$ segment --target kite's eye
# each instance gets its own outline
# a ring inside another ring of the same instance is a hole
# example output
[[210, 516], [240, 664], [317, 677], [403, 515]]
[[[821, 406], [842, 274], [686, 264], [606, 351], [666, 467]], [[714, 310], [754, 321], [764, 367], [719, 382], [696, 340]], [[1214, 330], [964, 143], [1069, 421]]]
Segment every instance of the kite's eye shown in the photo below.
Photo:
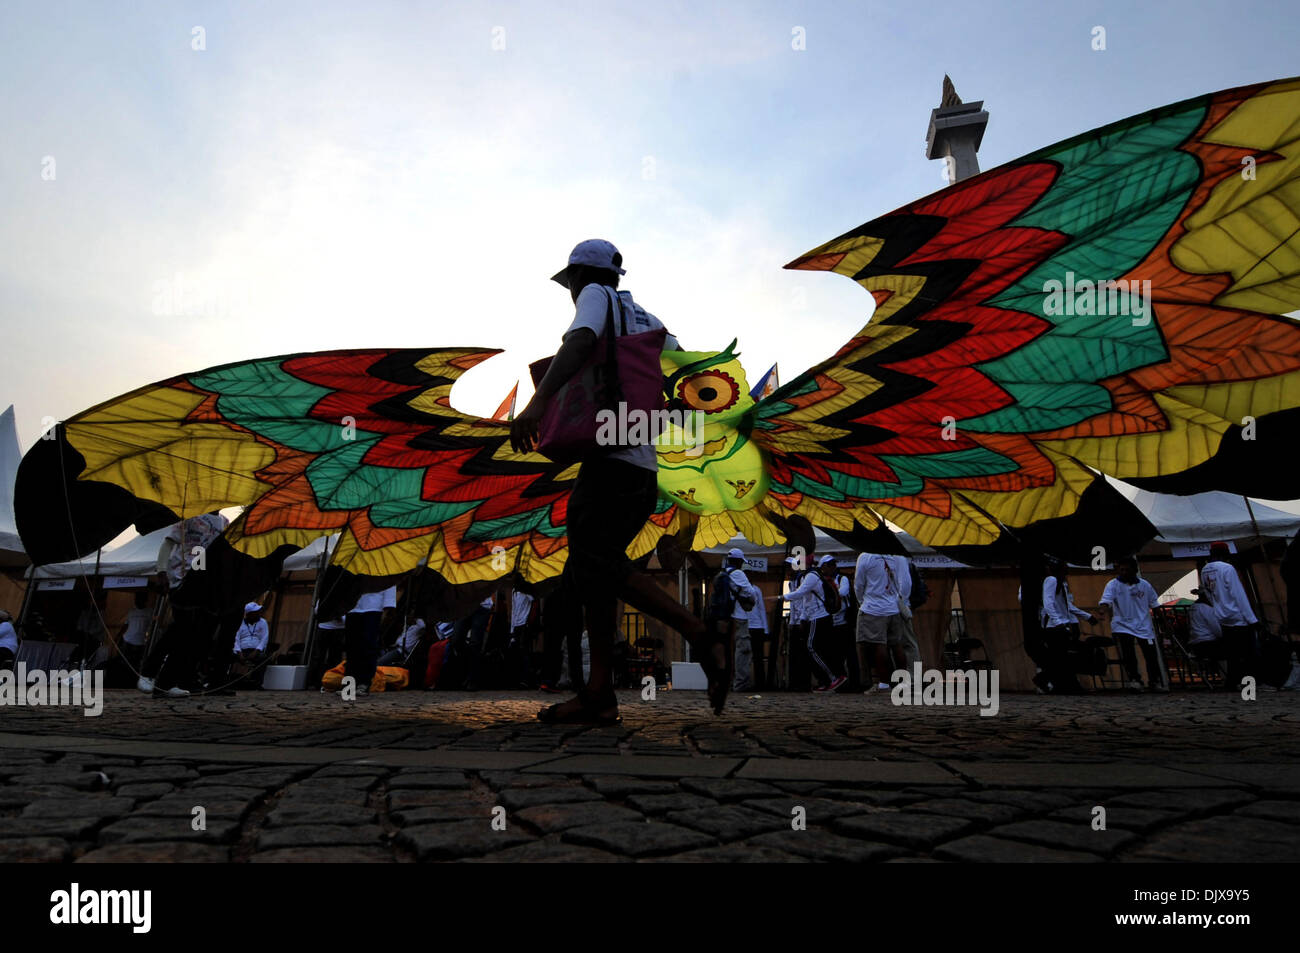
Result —
[[707, 370], [686, 377], [678, 383], [678, 395], [689, 408], [711, 414], [723, 411], [733, 406], [739, 399], [740, 389], [735, 380], [725, 372], [717, 370]]

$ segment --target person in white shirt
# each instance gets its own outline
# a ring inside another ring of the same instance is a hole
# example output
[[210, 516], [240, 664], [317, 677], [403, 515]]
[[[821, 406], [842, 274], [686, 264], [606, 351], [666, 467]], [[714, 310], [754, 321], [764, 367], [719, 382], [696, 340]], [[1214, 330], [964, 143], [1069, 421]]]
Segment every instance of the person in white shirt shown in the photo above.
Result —
[[1245, 676], [1256, 674], [1258, 651], [1255, 632], [1258, 621], [1237, 571], [1227, 560], [1231, 551], [1226, 542], [1214, 542], [1210, 548], [1210, 559], [1201, 570], [1199, 587], [1209, 598], [1221, 627], [1221, 648], [1227, 662], [1227, 686], [1232, 688], [1238, 687]]
[[262, 606], [256, 602], [248, 602], [244, 608], [244, 616], [236, 632], [234, 642], [234, 654], [241, 662], [254, 665], [262, 661], [269, 643], [269, 627], [265, 619], [261, 618]]
[[535, 627], [533, 623], [535, 598], [532, 594], [517, 586], [512, 593], [511, 602], [510, 636], [507, 646], [507, 657], [510, 661], [510, 667], [521, 689], [537, 687], [533, 669], [533, 649], [535, 638]]
[[119, 631], [119, 657], [136, 675], [143, 659], [146, 638], [153, 620], [153, 613], [148, 607], [148, 592], [140, 591], [134, 594], [134, 607], [127, 614], [126, 618]]
[[1144, 658], [1147, 674], [1147, 688], [1152, 691], [1168, 691], [1167, 681], [1156, 642], [1156, 633], [1150, 611], [1159, 605], [1158, 596], [1151, 584], [1139, 576], [1136, 559], [1130, 556], [1119, 559], [1115, 562], [1116, 577], [1106, 583], [1099, 605], [1109, 622], [1112, 634], [1119, 645], [1122, 658], [1129, 677], [1129, 687], [1141, 687], [1137, 662], [1136, 646], [1140, 644]]
[[345, 627], [346, 675], [355, 678], [356, 697], [367, 696], [374, 676], [380, 649], [380, 632], [388, 617], [396, 609], [396, 586], [391, 586], [381, 591], [363, 593], [345, 617]]
[[0, 609], [0, 670], [8, 670], [12, 671], [19, 647], [19, 640], [15, 629], [12, 623], [12, 616], [9, 611]]
[[[752, 685], [755, 690], [765, 687], [771, 676], [763, 668], [763, 646], [768, 640], [768, 601], [761, 597], [761, 591], [755, 586], [756, 597], [754, 606], [748, 614], [748, 632], [754, 668]], [[773, 650], [769, 661], [774, 662], [776, 654]]]
[[[734, 672], [733, 691], [752, 690], [753, 682], [753, 653], [749, 630], [749, 614], [762, 603], [761, 594], [752, 586], [743, 570], [745, 553], [738, 548], [732, 548], [728, 552], [723, 569], [731, 589], [732, 607], [731, 618], [734, 653]], [[741, 598], [748, 600], [753, 599], [752, 607], [748, 609], [742, 604]]]
[[853, 690], [859, 683], [859, 677], [853, 628], [856, 623], [856, 617], [850, 618], [852, 587], [847, 577], [838, 572], [838, 561], [828, 553], [818, 562], [838, 595], [839, 609], [830, 615], [831, 635], [829, 640], [833, 648], [835, 667], [845, 675], [845, 679], [836, 690], [846, 692]]
[[1198, 588], [1191, 590], [1198, 600], [1189, 608], [1188, 615], [1189, 647], [1196, 646], [1199, 654], [1206, 654], [1206, 650], [1219, 641], [1223, 632], [1216, 613], [1207, 593]]
[[1075, 606], [1069, 589], [1065, 561], [1050, 558], [1042, 589], [1043, 651], [1043, 683], [1049, 693], [1070, 694], [1083, 692], [1069, 659], [1069, 650], [1077, 638], [1075, 630], [1076, 618], [1095, 626], [1100, 621], [1096, 616]]
[[911, 612], [907, 603], [911, 576], [898, 568], [894, 557], [872, 553], [861, 553], [855, 567], [854, 590], [860, 605], [855, 637], [862, 683], [869, 686], [874, 682], [876, 690], [884, 691], [893, 688], [889, 679], [893, 668], [890, 657], [890, 649], [904, 657], [907, 633], [904, 616]]
[[786, 558], [785, 563], [790, 572], [789, 591], [783, 594], [782, 601], [788, 604], [788, 615], [785, 621], [789, 686], [792, 691], [797, 685], [802, 689], [807, 688], [810, 679], [809, 664], [806, 654], [807, 627], [804, 612], [805, 596], [796, 592], [805, 569], [798, 558], [791, 556]]
[[[801, 626], [806, 626], [806, 635], [801, 631], [802, 643], [808, 658], [812, 663], [818, 684], [813, 690], [826, 691], [833, 685], [837, 688], [843, 684], [844, 676], [833, 671], [819, 650], [818, 637], [822, 636], [823, 644], [831, 632], [831, 615], [827, 608], [823, 572], [819, 567], [806, 571], [794, 589], [782, 596], [784, 601], [800, 604]], [[792, 675], [791, 690], [802, 691], [809, 687], [803, 680], [801, 672], [797, 682]], [[821, 651], [826, 649], [822, 643]]]
[[[594, 448], [582, 461], [568, 499], [566, 525], [569, 548], [562, 582], [582, 608], [591, 651], [590, 674], [586, 688], [574, 699], [543, 709], [537, 716], [545, 723], [612, 724], [620, 719], [613, 684], [613, 648], [618, 628], [617, 605], [619, 599], [680, 632], [695, 650], [708, 678], [708, 696], [716, 714], [721, 712], [730, 686], [730, 660], [727, 644], [642, 571], [634, 569], [625, 551], [654, 511], [658, 500], [657, 459], [653, 443]], [[612, 242], [594, 238], [575, 245], [565, 268], [552, 278], [568, 290], [577, 311], [529, 404], [511, 421], [510, 444], [517, 454], [536, 450], [542, 417], [555, 398], [596, 353], [608, 324], [615, 338], [664, 332], [661, 348], [680, 349], [659, 320], [618, 289], [624, 259]]]

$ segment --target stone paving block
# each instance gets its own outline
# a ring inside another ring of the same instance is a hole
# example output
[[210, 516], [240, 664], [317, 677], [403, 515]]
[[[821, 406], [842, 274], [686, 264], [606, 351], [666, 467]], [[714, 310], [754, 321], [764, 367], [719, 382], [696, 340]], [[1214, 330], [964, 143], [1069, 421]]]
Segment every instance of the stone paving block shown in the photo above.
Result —
[[836, 818], [869, 813], [877, 809], [863, 802], [852, 802], [813, 797], [785, 796], [786, 797], [752, 799], [742, 802], [744, 806], [784, 819], [788, 824], [794, 816], [793, 811], [794, 807], [804, 807], [807, 825], [827, 825]]
[[1257, 799], [1250, 792], [1238, 789], [1206, 789], [1187, 791], [1147, 791], [1121, 795], [1100, 803], [1111, 805], [1125, 805], [1179, 813], [1192, 816], [1204, 815], [1251, 802]]
[[503, 831], [491, 829], [491, 818], [468, 820], [406, 827], [398, 835], [397, 842], [414, 851], [421, 861], [481, 855], [532, 841], [533, 837], [512, 826]]
[[679, 811], [713, 807], [717, 807], [717, 802], [696, 794], [677, 793], [667, 794], [637, 794], [627, 797], [626, 801], [629, 807], [647, 816], [663, 815], [671, 811]]
[[740, 758], [684, 758], [631, 755], [579, 755], [556, 759], [522, 769], [527, 773], [564, 774], [629, 774], [640, 777], [666, 777], [673, 778], [696, 777], [725, 777], [739, 766]]
[[[1236, 814], [1262, 818], [1292, 824], [1300, 824], [1300, 801], [1261, 800], [1237, 809]], [[1299, 830], [1296, 837], [1300, 837]]]
[[80, 818], [73, 817], [63, 818], [0, 818], [0, 840], [20, 838], [45, 837], [68, 840], [82, 840], [92, 837], [95, 830], [105, 823], [107, 819], [98, 817]]
[[26, 818], [98, 818], [118, 817], [129, 813], [136, 803], [133, 799], [124, 797], [84, 796], [84, 797], [61, 799], [45, 799], [33, 802], [25, 807], [20, 816]]
[[144, 799], [158, 797], [169, 793], [176, 789], [172, 784], [157, 782], [149, 783], [135, 783], [122, 785], [114, 789], [114, 793], [120, 796], [138, 799]]
[[370, 766], [341, 764], [343, 765], [332, 765], [319, 769], [310, 775], [310, 779], [365, 777], [373, 778], [385, 776], [388, 772]]
[[658, 821], [603, 824], [569, 829], [561, 835], [566, 842], [596, 848], [631, 857], [640, 857], [677, 852], [716, 844], [715, 838], [701, 832]]
[[[277, 803], [289, 803], [297, 805], [340, 806], [362, 807], [366, 805], [369, 799], [369, 793], [364, 790], [324, 789], [298, 788], [294, 787], [286, 790]], [[415, 794], [420, 792], [401, 792]]]
[[571, 786], [577, 783], [568, 779], [544, 775], [523, 774], [517, 771], [488, 770], [479, 772], [479, 778], [495, 789], [510, 788], [529, 788], [567, 785]]
[[906, 812], [917, 811], [927, 813], [966, 818], [978, 823], [989, 824], [1000, 824], [1012, 822], [1025, 816], [1028, 812], [1013, 805], [970, 801], [962, 798], [950, 797], [924, 800], [907, 805]]
[[1206, 775], [1215, 786], [1234, 783], [1246, 784], [1269, 791], [1292, 793], [1300, 793], [1300, 764], [1280, 759], [1267, 763], [1243, 763], [1223, 764], [1191, 763], [1180, 765], [1185, 771]]
[[728, 805], [720, 807], [710, 807], [669, 813], [666, 818], [668, 822], [698, 830], [713, 836], [724, 842], [728, 842], [754, 836], [768, 831], [789, 829], [791, 821], [790, 817], [781, 817], [740, 805]]
[[685, 791], [704, 796], [716, 801], [733, 802], [754, 798], [760, 798], [776, 796], [782, 793], [780, 789], [771, 784], [758, 781], [720, 778], [685, 778], [681, 785]]
[[462, 772], [399, 773], [388, 780], [387, 785], [390, 790], [413, 789], [448, 790], [462, 790], [470, 788], [470, 782]]
[[867, 782], [885, 785], [903, 786], [950, 783], [959, 788], [966, 786], [962, 780], [936, 765], [924, 762], [880, 761], [808, 760], [780, 759], [751, 759], [736, 773], [736, 777], [749, 780], [790, 780], [834, 782]]
[[134, 810], [132, 816], [163, 818], [184, 818], [188, 824], [189, 819], [195, 816], [194, 808], [202, 807], [207, 818], [220, 818], [237, 821], [245, 816], [252, 809], [252, 800], [207, 799], [196, 794], [195, 796], [171, 795], [141, 805]]
[[106, 770], [110, 780], [110, 785], [115, 788], [125, 784], [135, 784], [151, 782], [159, 782], [177, 784], [199, 779], [198, 772], [189, 767], [166, 766], [154, 766], [112, 767]]
[[1109, 788], [1196, 788], [1221, 787], [1225, 782], [1207, 776], [1163, 766], [1141, 763], [1041, 763], [1005, 762], [952, 762], [949, 766], [984, 787], [1075, 788], [1083, 786]]
[[517, 812], [537, 805], [597, 801], [602, 801], [601, 795], [587, 788], [579, 786], [541, 786], [522, 788], [506, 788], [497, 792], [496, 803], [503, 804], [510, 812]]
[[229, 861], [230, 851], [228, 847], [210, 844], [186, 842], [115, 844], [91, 850], [77, 859], [75, 863], [225, 863]]
[[[1106, 809], [1106, 827], [1114, 827], [1144, 833], [1169, 824], [1179, 819], [1180, 813], [1153, 810], [1125, 805], [1103, 805]], [[1048, 819], [1074, 824], [1083, 823], [1092, 824], [1094, 805], [1084, 804], [1056, 810], [1047, 815]]]
[[1109, 827], [1105, 830], [1093, 830], [1090, 819], [1081, 819], [1073, 823], [1050, 820], [1038, 820], [1022, 821], [997, 827], [987, 832], [996, 838], [1019, 840], [1054, 848], [1087, 852], [1108, 856], [1125, 847], [1138, 841], [1138, 835], [1121, 828]]
[[1056, 863], [1102, 862], [1102, 858], [1098, 855], [1076, 851], [1062, 850], [1035, 844], [1002, 839], [982, 834], [976, 834], [946, 843], [936, 848], [934, 852], [937, 859], [981, 863], [1032, 863], [1037, 862]]
[[730, 844], [684, 852], [662, 857], [647, 858], [641, 862], [650, 863], [810, 863], [808, 858], [768, 846], [746, 843], [742, 844]]
[[257, 839], [258, 851], [294, 847], [317, 847], [360, 846], [376, 845], [384, 842], [384, 832], [376, 825], [347, 826], [336, 824], [312, 824], [271, 829], [261, 832]]
[[389, 809], [393, 812], [404, 812], [426, 808], [444, 808], [450, 810], [476, 810], [478, 814], [462, 816], [487, 815], [498, 802], [498, 796], [490, 792], [451, 791], [417, 789], [393, 791], [388, 794]]
[[271, 849], [253, 854], [249, 859], [249, 863], [281, 863], [342, 864], [365, 863], [393, 863], [394, 859], [387, 848], [358, 846], [318, 847], [292, 847]]
[[517, 819], [537, 828], [545, 834], [555, 833], [574, 827], [639, 821], [641, 817], [636, 811], [599, 800], [595, 802], [539, 805], [517, 812]]
[[466, 858], [467, 863], [524, 863], [531, 862], [554, 863], [624, 863], [631, 862], [630, 858], [616, 855], [607, 851], [557, 841], [553, 842], [548, 838], [497, 851], [480, 857]]
[[967, 819], [927, 814], [907, 814], [896, 812], [872, 814], [838, 819], [832, 823], [832, 831], [843, 835], [896, 844], [916, 850], [926, 850], [937, 844], [972, 830], [975, 825]]
[[99, 832], [99, 842], [103, 845], [118, 843], [139, 843], [151, 841], [193, 841], [223, 843], [231, 842], [238, 833], [239, 825], [237, 819], [208, 815], [206, 822], [206, 831], [193, 831], [189, 816], [170, 818], [133, 815], [108, 825]]
[[27, 837], [0, 841], [0, 863], [61, 863], [67, 860], [70, 854], [70, 847], [64, 840], [54, 837]]
[[269, 827], [284, 827], [317, 824], [352, 826], [371, 824], [377, 821], [377, 813], [374, 808], [333, 805], [327, 809], [299, 807], [280, 805], [266, 816], [264, 823]]
[[592, 775], [583, 779], [588, 783], [600, 794], [612, 798], [622, 798], [636, 794], [644, 794], [663, 795], [677, 793], [679, 789], [676, 782], [669, 780], [659, 780], [621, 776]]
[[745, 844], [770, 847], [821, 862], [865, 863], [885, 860], [901, 853], [901, 847], [867, 841], [818, 830], [795, 831], [791, 829], [767, 833], [751, 839]]
[[1219, 863], [1292, 863], [1296, 861], [1296, 828], [1290, 825], [1260, 818], [1233, 815], [1207, 818], [1180, 824], [1155, 834], [1139, 847], [1123, 856], [1123, 860], [1144, 861]]
[[98, 771], [86, 771], [73, 767], [46, 766], [34, 771], [15, 775], [9, 779], [9, 783], [18, 786], [47, 785], [61, 785], [81, 791], [101, 790], [106, 786]]
[[1069, 795], [1053, 792], [998, 790], [973, 792], [962, 792], [959, 796], [964, 799], [985, 803], [994, 803], [1005, 804], [1020, 808], [1032, 813], [1045, 813], [1054, 809], [1066, 807], [1076, 802]]

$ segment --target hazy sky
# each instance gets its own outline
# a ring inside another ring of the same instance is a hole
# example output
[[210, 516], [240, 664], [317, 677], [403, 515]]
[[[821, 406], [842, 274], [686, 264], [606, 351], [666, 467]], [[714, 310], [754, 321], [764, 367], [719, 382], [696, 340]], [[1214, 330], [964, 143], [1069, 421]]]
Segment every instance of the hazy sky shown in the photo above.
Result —
[[[532, 360], [553, 352], [573, 310], [566, 292], [547, 280], [579, 239], [605, 236], [623, 250], [627, 287], [692, 349], [720, 348], [736, 336], [752, 382], [777, 359], [785, 379], [835, 351], [871, 313], [870, 297], [842, 276], [782, 271], [781, 265], [835, 235], [943, 186], [940, 163], [924, 159], [924, 132], [946, 71], [965, 100], [983, 99], [991, 117], [979, 159], [986, 169], [1086, 129], [1195, 94], [1299, 73], [1297, 3], [1269, 3], [716, 3], [52, 3], [0, 5], [0, 300], [4, 361], [0, 408], [13, 402], [24, 448], [39, 435], [42, 417], [62, 418], [143, 384], [226, 362], [293, 352], [355, 347], [466, 345], [507, 349], [458, 383], [453, 399], [464, 410], [488, 415]], [[1091, 30], [1106, 27], [1106, 51], [1091, 49]]]

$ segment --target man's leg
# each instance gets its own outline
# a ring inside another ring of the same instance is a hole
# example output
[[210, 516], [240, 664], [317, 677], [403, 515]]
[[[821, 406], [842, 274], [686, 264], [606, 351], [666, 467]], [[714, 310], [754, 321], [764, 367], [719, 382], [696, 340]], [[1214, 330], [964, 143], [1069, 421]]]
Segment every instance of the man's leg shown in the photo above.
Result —
[[733, 689], [737, 691], [746, 691], [752, 689], [752, 671], [753, 655], [747, 620], [736, 620], [734, 624], [733, 637], [735, 645], [734, 652], [735, 656]]
[[1126, 633], [1115, 633], [1115, 638], [1119, 645], [1121, 658], [1130, 682], [1141, 682], [1138, 666], [1136, 648], [1134, 644], [1135, 637]]
[[814, 675], [823, 686], [829, 686], [836, 676], [819, 652], [816, 644], [818, 635], [829, 627], [830, 616], [810, 620], [807, 641], [807, 648], [810, 659], [815, 667]]
[[1161, 665], [1155, 642], [1151, 640], [1142, 639], [1141, 646], [1148, 675], [1147, 684], [1149, 688], [1154, 689], [1167, 687], [1167, 672]]

